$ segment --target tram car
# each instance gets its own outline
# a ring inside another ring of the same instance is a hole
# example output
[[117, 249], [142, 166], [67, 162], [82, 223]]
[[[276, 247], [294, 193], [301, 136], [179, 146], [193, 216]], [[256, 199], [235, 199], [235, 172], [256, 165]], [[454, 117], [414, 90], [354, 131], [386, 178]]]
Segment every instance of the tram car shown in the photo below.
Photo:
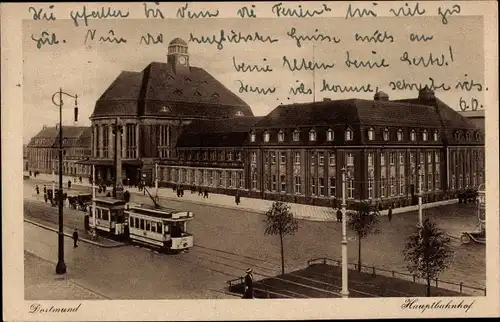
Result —
[[193, 236], [187, 230], [187, 222], [193, 220], [194, 216], [192, 212], [178, 211], [162, 207], [155, 207], [130, 205], [125, 211], [128, 218], [129, 230], [129, 237], [132, 242], [143, 244], [166, 251], [179, 252], [193, 247]]
[[124, 213], [126, 204], [126, 201], [108, 197], [100, 197], [94, 199], [96, 207], [96, 217], [94, 222], [92, 207], [92, 204], [89, 205], [89, 228], [94, 229], [99, 232], [116, 237], [126, 237], [128, 233], [127, 221]]

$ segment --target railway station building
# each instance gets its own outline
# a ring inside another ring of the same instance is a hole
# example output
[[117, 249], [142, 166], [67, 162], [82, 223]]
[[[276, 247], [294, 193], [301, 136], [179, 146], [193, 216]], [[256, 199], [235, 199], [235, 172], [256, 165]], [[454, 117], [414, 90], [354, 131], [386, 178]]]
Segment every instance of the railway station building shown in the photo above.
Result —
[[101, 179], [109, 179], [114, 178], [115, 137], [113, 133], [113, 127], [118, 121], [122, 128], [120, 141], [124, 183], [136, 184], [140, 179], [151, 183], [155, 161], [160, 163], [178, 158], [176, 146], [180, 134], [192, 121], [201, 120], [226, 119], [238, 116], [253, 116], [250, 107], [205, 70], [191, 65], [187, 43], [178, 37], [169, 43], [167, 56], [165, 62], [151, 62], [141, 72], [124, 71], [112, 82], [97, 101], [91, 117], [92, 145], [92, 156], [83, 163], [90, 165], [95, 165], [97, 177]]
[[[181, 136], [178, 142], [179, 156], [165, 165], [161, 179], [164, 184], [202, 185], [212, 192], [234, 194], [236, 188], [242, 196], [327, 206], [339, 205], [342, 197], [342, 169], [346, 169], [346, 201], [364, 200], [397, 207], [416, 203], [418, 188], [421, 184], [425, 202], [451, 198], [466, 188], [477, 188], [484, 180], [484, 135], [480, 129], [436, 97], [433, 91], [426, 88], [419, 92], [416, 98], [390, 101], [387, 94], [380, 92], [371, 100], [356, 99], [334, 100], [302, 104], [280, 105], [264, 117], [241, 120], [221, 120], [208, 123], [194, 123]], [[229, 172], [237, 173], [236, 182], [226, 168], [236, 160], [236, 166], [231, 167]]]

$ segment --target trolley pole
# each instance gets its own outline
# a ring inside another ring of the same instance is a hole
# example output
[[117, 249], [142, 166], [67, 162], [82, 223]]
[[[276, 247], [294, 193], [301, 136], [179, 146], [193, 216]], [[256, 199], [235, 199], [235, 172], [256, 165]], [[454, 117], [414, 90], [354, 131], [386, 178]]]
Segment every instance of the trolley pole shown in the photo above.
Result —
[[342, 206], [341, 204], [342, 210], [342, 239], [341, 243], [342, 251], [342, 289], [340, 293], [343, 298], [347, 298], [349, 294], [348, 287], [348, 269], [347, 246], [347, 238], [346, 233], [347, 235], [346, 214], [346, 198], [345, 194], [346, 178], [346, 170], [344, 166], [341, 170], [342, 178]]
[[419, 175], [419, 183], [418, 202], [418, 207], [419, 225], [421, 227], [423, 227], [423, 222], [422, 203], [422, 183], [421, 166], [418, 167]]

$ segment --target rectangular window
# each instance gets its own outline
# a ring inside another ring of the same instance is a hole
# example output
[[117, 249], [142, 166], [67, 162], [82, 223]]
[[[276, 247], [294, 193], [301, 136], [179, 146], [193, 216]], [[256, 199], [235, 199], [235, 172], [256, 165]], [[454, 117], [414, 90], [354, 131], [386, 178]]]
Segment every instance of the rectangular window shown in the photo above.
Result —
[[140, 218], [135, 218], [135, 226], [133, 227], [137, 228], [140, 228], [139, 219]]
[[227, 161], [232, 161], [233, 157], [233, 153], [232, 152], [228, 152], [227, 155]]
[[402, 195], [405, 193], [405, 179], [404, 175], [400, 175], [399, 188], [399, 194]]
[[380, 165], [383, 166], [385, 165], [385, 154], [382, 152], [380, 155]]
[[157, 226], [155, 222], [152, 222], [151, 225], [151, 231], [156, 233], [156, 228]]
[[238, 161], [242, 161], [242, 153], [241, 152], [237, 152], [237, 159]]
[[391, 196], [395, 196], [396, 194], [396, 185], [395, 187], [396, 181], [396, 179], [393, 175], [390, 179], [390, 190]]
[[276, 162], [276, 152], [271, 152], [272, 164], [275, 164]]
[[242, 188], [243, 186], [243, 174], [242, 172], [238, 172], [237, 179], [238, 177], [237, 182], [237, 187], [238, 187]]
[[286, 153], [284, 152], [280, 152], [280, 164], [284, 165], [285, 163], [286, 165]]
[[329, 165], [331, 166], [335, 166], [336, 164], [336, 158], [335, 154], [331, 153], [330, 152], [329, 159]]
[[209, 171], [209, 185], [214, 185], [214, 183], [215, 171]]
[[434, 154], [435, 162], [436, 164], [440, 163], [440, 157], [439, 152], [435, 152]]
[[294, 156], [295, 162], [295, 164], [298, 164], [296, 165], [300, 164], [300, 152], [295, 152], [295, 158]]
[[325, 194], [325, 189], [324, 185], [325, 185], [324, 179], [325, 178], [321, 177], [319, 179], [319, 194], [320, 196], [324, 196]]
[[430, 164], [432, 163], [432, 154], [433, 153], [429, 152], [427, 154], [427, 163]]
[[286, 180], [285, 175], [281, 175], [280, 178], [281, 192], [286, 192]]
[[323, 152], [319, 152], [318, 155], [318, 161], [320, 166], [324, 165], [324, 154]]
[[373, 197], [373, 179], [369, 178], [371, 179], [368, 179], [368, 199], [372, 199]]
[[354, 179], [350, 178], [347, 183], [348, 185], [348, 199], [354, 199]]
[[130, 223], [130, 227], [133, 228], [134, 228], [134, 218], [132, 217], [131, 216], [129, 220]]
[[146, 220], [146, 230], [148, 231], [152, 230], [151, 229], [150, 221], [148, 220]]
[[368, 153], [367, 157], [368, 163], [368, 167], [373, 167], [373, 153]]
[[396, 160], [396, 156], [394, 152], [391, 152], [389, 156], [390, 156], [390, 165], [395, 165]]
[[252, 189], [255, 189], [256, 191], [257, 187], [257, 175], [258, 174], [254, 173], [252, 175]]
[[335, 197], [336, 195], [336, 178], [334, 177], [330, 177], [329, 180], [329, 185], [330, 197]]
[[257, 156], [256, 152], [252, 152], [251, 157], [251, 162], [254, 164], [258, 163], [257, 162]]
[[419, 155], [419, 162], [420, 164], [424, 164], [424, 154], [422, 151]]
[[272, 190], [273, 192], [277, 191], [277, 177], [276, 175], [272, 175]]
[[161, 228], [163, 228], [162, 223], [157, 223], [157, 232], [161, 234], [163, 229]]
[[140, 229], [143, 230], [144, 230], [145, 226], [144, 221], [144, 219], [140, 219]]
[[293, 141], [298, 142], [300, 137], [300, 132], [296, 131], [294, 131], [293, 134]]
[[263, 153], [264, 159], [264, 163], [267, 165], [269, 162], [269, 154], [266, 152], [268, 151], [264, 152]]
[[315, 154], [313, 151], [310, 156], [310, 163], [311, 165], [315, 165]]
[[352, 153], [347, 153], [347, 155], [346, 162], [347, 166], [354, 166], [354, 157]]
[[399, 153], [399, 163], [400, 165], [404, 165], [404, 153], [400, 152]]
[[220, 171], [218, 171], [217, 175], [219, 180], [219, 184], [217, 185], [222, 186], [223, 186], [223, 173]]
[[300, 194], [301, 192], [301, 177], [299, 176], [295, 176], [295, 192], [296, 194]]
[[428, 188], [427, 186], [428, 191], [432, 191], [433, 179], [432, 173], [428, 173]]
[[232, 177], [232, 173], [231, 171], [227, 171], [226, 174], [227, 185], [228, 187], [232, 187], [233, 186]]
[[386, 181], [385, 183], [386, 178], [383, 176], [381, 176], [380, 183], [380, 195], [381, 197], [385, 197], [386, 193], [385, 194]]
[[316, 178], [312, 177], [311, 178], [311, 195], [315, 196], [316, 194]]

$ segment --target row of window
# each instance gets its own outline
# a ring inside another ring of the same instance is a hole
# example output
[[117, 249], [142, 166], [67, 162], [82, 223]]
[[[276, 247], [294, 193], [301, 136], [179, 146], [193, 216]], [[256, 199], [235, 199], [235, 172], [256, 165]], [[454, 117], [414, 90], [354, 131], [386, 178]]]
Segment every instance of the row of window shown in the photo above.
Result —
[[[173, 168], [171, 171], [170, 178], [163, 177], [166, 182], [174, 182], [178, 183], [214, 186], [233, 188], [243, 188], [244, 186], [243, 174], [241, 171], [221, 170], [191, 169], [177, 169]], [[166, 170], [164, 174], [168, 173]]]
[[[344, 133], [344, 137], [345, 141], [349, 141], [353, 140], [353, 132], [351, 128], [347, 128]], [[390, 141], [390, 130], [386, 128], [382, 130], [383, 141]], [[334, 132], [331, 128], [326, 131], [326, 141], [334, 141]], [[367, 136], [368, 140], [375, 140], [375, 132], [374, 128], [369, 128], [367, 131]], [[313, 128], [309, 132], [309, 141], [317, 141], [317, 133]], [[296, 129], [292, 135], [292, 140], [296, 142], [300, 141], [300, 136], [301, 132]], [[398, 129], [396, 133], [398, 141], [404, 141], [404, 134], [402, 129]], [[277, 135], [278, 142], [285, 142], [285, 134], [281, 129]], [[271, 138], [271, 133], [267, 131], [263, 133], [263, 142], [270, 142]], [[417, 141], [417, 130], [412, 129], [410, 133], [410, 141]], [[429, 137], [427, 129], [421, 132], [421, 141], [428, 141]], [[433, 133], [433, 140], [438, 142], [439, 138], [439, 131], [435, 130]], [[250, 141], [255, 143], [256, 139], [256, 135], [253, 131], [250, 135]]]
[[242, 152], [240, 151], [235, 152], [231, 151], [224, 153], [224, 151], [219, 151], [218, 153], [215, 151], [208, 151], [198, 151], [190, 152], [192, 151], [187, 152], [181, 151], [180, 154], [180, 158], [183, 159], [187, 156], [187, 160], [199, 160], [224, 161], [224, 156], [226, 161], [242, 161]]
[[158, 222], [142, 219], [136, 217], [130, 216], [129, 219], [129, 224], [131, 228], [134, 228], [148, 231], [161, 234], [163, 231], [163, 224], [162, 222]]

